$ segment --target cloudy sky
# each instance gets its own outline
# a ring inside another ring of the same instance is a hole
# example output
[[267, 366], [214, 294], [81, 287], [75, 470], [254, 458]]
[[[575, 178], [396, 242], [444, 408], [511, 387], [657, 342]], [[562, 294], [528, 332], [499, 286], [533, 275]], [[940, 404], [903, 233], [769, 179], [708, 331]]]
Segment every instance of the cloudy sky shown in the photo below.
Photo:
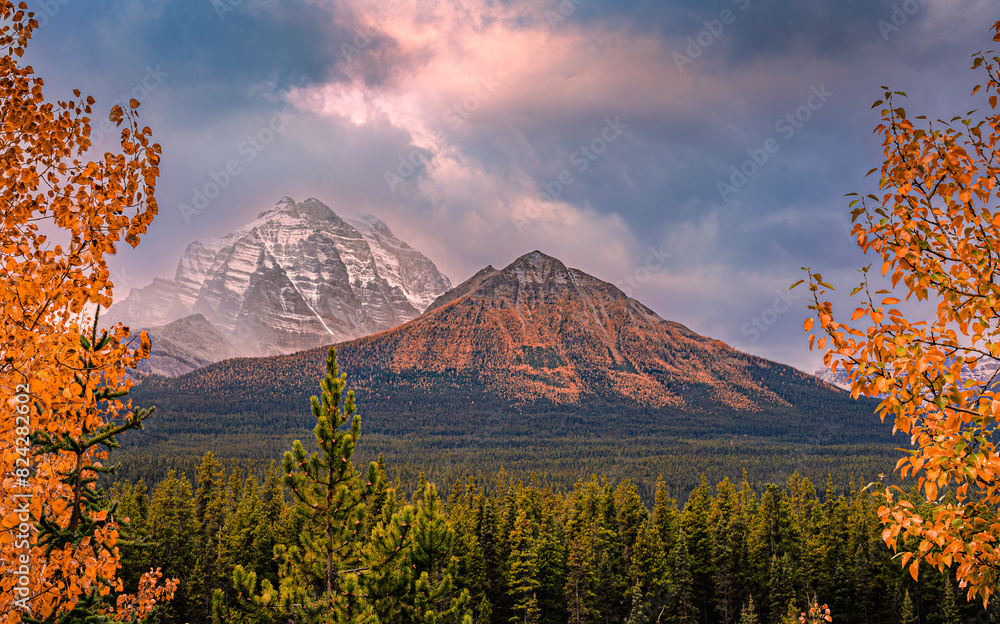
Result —
[[[813, 371], [820, 365], [800, 332], [807, 310], [802, 291], [779, 296], [810, 265], [848, 292], [864, 259], [848, 236], [847, 192], [875, 190], [863, 174], [881, 163], [876, 111], [868, 110], [884, 84], [909, 93], [908, 112], [949, 118], [981, 104], [968, 96], [977, 76], [968, 70], [971, 53], [990, 47], [996, 2], [969, 0], [622, 0], [50, 0], [28, 3], [42, 18], [27, 58], [45, 80], [49, 99], [67, 97], [75, 86], [94, 95], [103, 111], [122, 98], [137, 97], [164, 155], [159, 190], [160, 213], [138, 250], [123, 250], [113, 261], [118, 296], [157, 277], [170, 277], [185, 246], [194, 239], [225, 234], [287, 195], [298, 201], [314, 196], [339, 212], [372, 213], [387, 222], [397, 235], [425, 253], [457, 284], [488, 264], [500, 267], [535, 248], [620, 287], [662, 315], [748, 351]], [[113, 137], [97, 135], [98, 147], [112, 148]]]

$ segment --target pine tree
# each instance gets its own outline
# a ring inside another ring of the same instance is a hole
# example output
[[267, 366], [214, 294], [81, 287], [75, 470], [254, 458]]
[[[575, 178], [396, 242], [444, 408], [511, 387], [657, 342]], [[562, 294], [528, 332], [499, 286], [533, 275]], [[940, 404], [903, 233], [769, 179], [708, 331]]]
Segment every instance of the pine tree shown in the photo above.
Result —
[[480, 495], [477, 490], [474, 479], [470, 477], [465, 489], [449, 499], [448, 521], [455, 531], [454, 550], [458, 563], [455, 579], [456, 587], [469, 590], [473, 604], [480, 604], [487, 596], [485, 555], [479, 537], [481, 530], [477, 506]]
[[286, 506], [285, 496], [282, 481], [282, 476], [279, 468], [276, 463], [272, 460], [268, 468], [265, 472], [265, 479], [260, 493], [260, 497], [266, 517], [273, 530], [277, 525]]
[[414, 596], [413, 585], [415, 578], [412, 560], [412, 532], [416, 522], [414, 506], [406, 505], [397, 509], [395, 499], [395, 490], [390, 488], [387, 494], [381, 517], [369, 534], [362, 553], [363, 578], [364, 588], [380, 622], [408, 622], [414, 611]]
[[[386, 474], [383, 455], [380, 452], [376, 465], [376, 478], [372, 492], [366, 510], [366, 516], [365, 523], [366, 531], [370, 531], [383, 517], [390, 487], [388, 479]], [[396, 509], [389, 509], [389, 514], [393, 513]]]
[[276, 570], [272, 568], [274, 538], [267, 512], [259, 496], [258, 484], [256, 478], [251, 476], [246, 478], [241, 496], [228, 515], [222, 529], [223, 558], [227, 569], [241, 566], [257, 573], [258, 578], [267, 578], [273, 581]]
[[632, 601], [632, 606], [626, 624], [649, 624], [650, 614], [649, 616], [650, 607], [645, 597], [645, 594], [640, 586], [636, 585], [631, 589]]
[[746, 585], [745, 555], [747, 548], [747, 527], [740, 494], [727, 478], [717, 485], [717, 495], [712, 503], [712, 510], [709, 520], [714, 558], [715, 613], [721, 624], [732, 624], [739, 616], [739, 607], [745, 600], [747, 590]]
[[903, 601], [900, 611], [900, 624], [916, 624], [916, 618], [913, 604], [908, 591], [906, 589]]
[[592, 621], [598, 616], [597, 603], [597, 596], [595, 590], [598, 580], [594, 571], [591, 566], [591, 543], [593, 539], [592, 531], [597, 531], [597, 526], [592, 527], [568, 537], [567, 578], [565, 591], [566, 603], [570, 616], [569, 623], [574, 624], [584, 624]]
[[693, 615], [699, 621], [704, 621], [713, 610], [712, 600], [715, 595], [713, 581], [715, 576], [713, 542], [710, 524], [711, 509], [713, 497], [706, 478], [702, 475], [700, 484], [691, 494], [681, 514], [681, 521], [687, 548], [690, 554], [690, 570], [692, 581], [691, 596]]
[[149, 512], [149, 496], [144, 482], [141, 478], [134, 486], [128, 482], [115, 482], [110, 495], [113, 500], [118, 500], [119, 539], [117, 543], [120, 550], [122, 568], [119, 575], [126, 590], [132, 592], [136, 591], [141, 576], [154, 566], [149, 556], [148, 545], [146, 541], [146, 529]]
[[789, 554], [785, 553], [781, 558], [772, 557], [769, 574], [768, 591], [770, 598], [770, 605], [769, 612], [771, 621], [777, 621], [783, 614], [789, 602], [794, 603], [795, 595], [795, 587], [793, 566]]
[[147, 528], [147, 536], [150, 542], [150, 558], [167, 575], [181, 580], [174, 599], [166, 605], [165, 618], [186, 621], [191, 618], [188, 581], [197, 556], [198, 525], [195, 517], [191, 485], [187, 478], [179, 477], [171, 470], [166, 478], [157, 485], [151, 500]]
[[217, 590], [225, 590], [230, 588], [229, 580], [221, 558], [223, 553], [222, 532], [227, 504], [224, 468], [210, 450], [204, 454], [196, 476], [198, 486], [194, 496], [194, 515], [199, 527], [196, 550], [197, 554], [194, 570], [191, 575], [190, 588], [191, 613], [197, 614], [196, 619], [203, 622], [208, 622], [212, 614], [212, 595]]
[[756, 610], [752, 596], [750, 596], [747, 603], [743, 608], [741, 612], [741, 616], [739, 622], [741, 624], [759, 624], [759, 617]]
[[[542, 616], [542, 622], [565, 622], [567, 617], [564, 596], [567, 577], [566, 561], [567, 553], [562, 525], [555, 524], [556, 518], [543, 514], [536, 544], [539, 569], [539, 587], [537, 591], [538, 606]], [[552, 508], [546, 503], [543, 508]], [[545, 497], [552, 496], [550, 491]]]
[[378, 466], [372, 461], [366, 476], [359, 475], [350, 460], [360, 437], [361, 420], [356, 411], [353, 390], [348, 392], [341, 405], [342, 395], [346, 385], [346, 374], [339, 373], [336, 361], [336, 349], [330, 346], [326, 362], [327, 375], [321, 383], [321, 397], [312, 396], [312, 412], [317, 421], [314, 432], [318, 450], [308, 454], [297, 439], [283, 460], [284, 484], [293, 495], [295, 512], [303, 519], [305, 526], [299, 545], [287, 548], [284, 553], [281, 587], [283, 606], [290, 611], [292, 604], [299, 603], [306, 620], [323, 619], [333, 612], [343, 615], [361, 614], [370, 610], [361, 596], [354, 596], [344, 584], [354, 576], [360, 562], [361, 536], [358, 531], [364, 520], [366, 499], [372, 492]]
[[783, 616], [780, 620], [780, 624], [799, 624], [799, 620], [801, 613], [794, 600], [789, 600]]
[[941, 604], [942, 615], [941, 620], [941, 624], [960, 624], [961, 621], [959, 607], [956, 600], [956, 596], [953, 582], [950, 574], [947, 570], [944, 576], [944, 589]]
[[618, 483], [615, 492], [615, 499], [617, 510], [617, 518], [618, 530], [623, 546], [624, 564], [627, 568], [631, 566], [633, 551], [642, 524], [648, 518], [649, 514], [641, 501], [636, 485], [629, 478]]
[[[648, 615], [649, 611], [658, 612], [667, 604], [669, 594], [668, 572], [666, 558], [660, 536], [650, 517], [641, 525], [635, 544], [629, 576], [633, 594], [633, 613], [637, 603], [644, 605], [644, 612]], [[637, 597], [634, 592], [640, 592]]]
[[513, 614], [509, 621], [513, 624], [519, 623], [526, 624], [538, 622], [537, 591], [540, 585], [538, 579], [539, 574], [538, 557], [536, 542], [538, 530], [537, 526], [522, 508], [517, 516], [509, 539], [510, 551], [508, 562], [507, 584], [513, 605]]
[[440, 504], [439, 497], [433, 482], [423, 486], [423, 499], [417, 502], [415, 524], [412, 534], [410, 559], [414, 576], [418, 577], [413, 593], [418, 599], [410, 616], [423, 624], [432, 624], [453, 622], [460, 623], [466, 618], [470, 597], [468, 590], [455, 590], [453, 579], [459, 561], [454, 555], [455, 533], [448, 523]]
[[682, 530], [678, 536], [673, 558], [675, 563], [673, 584], [675, 591], [673, 612], [676, 621], [682, 624], [697, 622], [697, 607], [693, 603], [693, 588], [694, 582], [692, 574], [692, 564], [687, 545], [687, 538]]
[[[654, 526], [659, 533], [661, 542], [665, 552], [669, 555], [673, 552], [676, 542], [677, 533], [680, 527], [680, 514], [678, 510], [676, 500], [668, 495], [665, 484], [661, 477], [656, 483], [654, 501], [653, 520]], [[672, 565], [672, 561], [668, 561], [668, 565]]]
[[[226, 604], [218, 591], [213, 598], [217, 618], [230, 617], [226, 612], [253, 612], [263, 605], [274, 605], [281, 614], [300, 622], [349, 622], [353, 624], [375, 621], [374, 609], [369, 603], [358, 577], [364, 570], [361, 556], [366, 536], [363, 530], [367, 499], [371, 496], [377, 476], [377, 465], [372, 461], [365, 476], [355, 470], [351, 459], [359, 439], [361, 421], [356, 412], [353, 390], [343, 396], [347, 376], [338, 372], [335, 347], [330, 346], [326, 362], [327, 376], [321, 381], [322, 397], [311, 397], [312, 412], [317, 421], [314, 432], [318, 450], [308, 454], [300, 441], [296, 440], [283, 459], [284, 484], [292, 494], [294, 512], [303, 524], [297, 543], [277, 546], [274, 553], [280, 557], [279, 585], [277, 589], [266, 579], [261, 580], [259, 594], [255, 583], [240, 583], [237, 574], [249, 580], [249, 572], [238, 565], [233, 571], [234, 588], [241, 598], [233, 604]], [[229, 490], [234, 489], [231, 477]]]
[[628, 569], [624, 564], [624, 546], [622, 537], [618, 530], [618, 516], [613, 487], [605, 483], [602, 489], [597, 520], [598, 529], [594, 534], [592, 561], [596, 568], [598, 579], [596, 591], [600, 611], [607, 621], [621, 621], [627, 616], [630, 605], [625, 599], [629, 588], [627, 575]]
[[486, 583], [484, 599], [490, 608], [491, 615], [496, 612], [501, 602], [502, 588], [496, 581], [500, 576], [501, 558], [496, 537], [496, 519], [493, 499], [489, 496], [484, 495], [480, 497], [477, 509], [477, 523], [479, 527], [479, 532], [478, 536], [483, 555], [484, 577], [491, 582]]

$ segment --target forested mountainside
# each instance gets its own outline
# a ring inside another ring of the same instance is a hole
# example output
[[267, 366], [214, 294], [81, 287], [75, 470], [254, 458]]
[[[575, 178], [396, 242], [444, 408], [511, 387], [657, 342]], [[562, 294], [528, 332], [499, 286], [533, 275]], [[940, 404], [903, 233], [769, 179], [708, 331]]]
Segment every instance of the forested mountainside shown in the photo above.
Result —
[[[753, 458], [771, 454], [788, 458], [762, 466], [768, 475], [786, 479], [793, 465], [820, 479], [839, 465], [860, 454], [856, 470], [870, 475], [890, 471], [884, 456], [892, 431], [875, 416], [875, 401], [853, 399], [845, 392], [793, 368], [743, 353], [660, 317], [613, 286], [534, 251], [501, 270], [484, 270], [446, 295], [419, 318], [393, 329], [338, 345], [339, 362], [358, 398], [365, 430], [410, 478], [420, 470], [451, 476], [454, 465], [465, 464], [475, 471], [515, 465], [572, 483], [571, 465], [598, 473], [609, 470], [625, 450], [633, 456], [619, 466], [644, 484], [667, 469], [684, 473], [689, 488], [702, 472], [719, 475], [711, 462], [693, 472], [679, 449], [701, 444], [703, 455], [695, 463], [714, 457], [728, 466], [748, 467]], [[202, 452], [210, 449], [227, 458], [267, 458], [310, 427], [308, 401], [324, 368], [325, 348], [281, 356], [230, 360], [172, 379], [149, 377], [132, 394], [138, 404], [159, 406], [159, 414], [133, 442], [136, 452], [158, 463], [157, 475], [172, 466], [189, 472]], [[544, 441], [547, 468], [535, 457]], [[652, 470], [641, 480], [637, 474], [640, 464]]]

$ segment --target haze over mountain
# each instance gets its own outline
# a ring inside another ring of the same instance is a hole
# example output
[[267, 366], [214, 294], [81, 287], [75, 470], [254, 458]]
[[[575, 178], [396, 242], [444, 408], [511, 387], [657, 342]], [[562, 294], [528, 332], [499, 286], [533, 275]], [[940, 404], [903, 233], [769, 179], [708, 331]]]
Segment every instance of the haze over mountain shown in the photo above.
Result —
[[[872, 403], [852, 400], [846, 393], [794, 368], [736, 351], [722, 342], [699, 335], [678, 323], [664, 319], [614, 286], [537, 251], [522, 256], [501, 271], [488, 267], [441, 297], [422, 316], [397, 327], [338, 345], [338, 359], [372, 431], [394, 435], [429, 434], [449, 436], [474, 434], [486, 420], [503, 422], [504, 435], [540, 430], [545, 435], [608, 435], [611, 431], [702, 436], [742, 434], [788, 439], [867, 440], [880, 437]], [[194, 432], [207, 420], [229, 432], [244, 428], [281, 434], [291, 427], [306, 425], [308, 400], [324, 370], [325, 348], [288, 355], [221, 362], [176, 379], [149, 378], [136, 391], [143, 402], [167, 405], [159, 427]]]
[[[398, 325], [413, 318], [452, 285], [427, 257], [396, 237], [385, 223], [372, 216], [342, 218], [316, 198], [298, 203], [286, 196], [274, 208], [261, 212], [256, 220], [223, 237], [201, 239], [190, 244], [178, 262], [174, 280], [158, 279], [146, 287], [133, 289], [125, 300], [115, 304], [103, 318], [106, 323], [122, 322], [134, 329], [162, 326], [194, 314], [202, 315], [239, 352], [249, 356], [286, 353], [355, 338]], [[188, 343], [184, 348], [198, 350], [198, 343]]]
[[151, 374], [170, 376], [180, 375], [212, 363], [246, 355], [235, 347], [202, 314], [194, 314], [161, 326], [146, 329], [151, 342], [150, 357], [141, 361], [137, 371], [140, 377]]

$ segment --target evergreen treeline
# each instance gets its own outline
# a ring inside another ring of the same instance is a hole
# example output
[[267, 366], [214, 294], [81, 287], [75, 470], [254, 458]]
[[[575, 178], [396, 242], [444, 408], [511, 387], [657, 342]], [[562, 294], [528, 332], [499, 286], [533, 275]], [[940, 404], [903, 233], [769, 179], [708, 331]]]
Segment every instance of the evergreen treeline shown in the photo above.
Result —
[[[502, 470], [489, 485], [456, 481], [446, 495], [438, 493], [433, 483], [421, 481], [408, 500], [385, 477], [385, 466], [379, 462], [373, 494], [361, 517], [361, 550], [385, 538], [385, 521], [407, 509], [421, 529], [397, 540], [410, 562], [434, 558], [419, 568], [437, 572], [427, 579], [439, 589], [448, 574], [447, 602], [468, 591], [464, 610], [474, 623], [527, 622], [562, 623], [748, 622], [792, 624], [810, 595], [829, 605], [837, 624], [910, 622], [955, 624], [980, 615], [980, 605], [968, 604], [952, 578], [926, 568], [914, 583], [881, 541], [876, 498], [855, 486], [838, 494], [829, 483], [821, 495], [808, 480], [795, 475], [782, 487], [771, 485], [759, 496], [745, 479], [737, 485], [725, 479], [713, 489], [705, 480], [680, 508], [660, 481], [650, 506], [644, 505], [636, 485], [627, 479], [614, 484], [592, 477], [564, 495], [536, 483], [510, 479]], [[212, 593], [221, 591], [224, 606], [239, 602], [232, 580], [237, 565], [278, 587], [280, 562], [274, 546], [302, 548], [303, 528], [283, 487], [280, 469], [272, 464], [263, 480], [245, 476], [239, 467], [227, 472], [210, 452], [199, 467], [196, 485], [171, 473], [149, 493], [144, 484], [116, 483], [111, 492], [130, 522], [122, 547], [125, 587], [134, 587], [141, 573], [155, 566], [181, 581], [176, 598], [157, 616], [159, 622], [212, 622]], [[390, 570], [372, 582], [389, 589], [375, 610], [380, 622], [423, 622], [414, 615], [420, 575]], [[441, 622], [463, 622], [458, 612]], [[339, 571], [351, 564], [337, 561]]]
[[502, 468], [487, 482], [456, 479], [446, 496], [422, 475], [409, 497], [389, 477], [383, 457], [357, 472], [352, 461], [360, 433], [360, 420], [331, 348], [320, 397], [313, 397], [315, 452], [296, 441], [279, 466], [273, 461], [261, 480], [237, 467], [227, 470], [211, 452], [204, 455], [193, 483], [171, 471], [149, 494], [143, 481], [117, 483], [110, 489], [123, 522], [122, 579], [131, 590], [143, 572], [155, 567], [181, 583], [173, 601], [160, 607], [154, 618], [161, 622], [416, 624], [558, 623], [643, 624], [674, 622], [793, 624], [812, 598], [829, 605], [838, 623], [908, 622], [955, 624], [979, 611], [962, 600], [951, 576], [927, 569], [914, 583], [882, 543], [876, 496], [853, 483], [839, 494], [829, 479], [822, 497], [809, 480], [794, 473], [784, 486], [769, 485], [758, 494], [745, 477], [737, 486], [725, 478], [713, 489], [704, 477], [680, 507], [659, 480], [647, 502], [632, 479], [579, 481], [565, 494], [537, 480], [512, 480]]
[[[867, 476], [886, 473], [888, 483], [899, 452], [889, 445], [806, 445], [777, 444], [766, 440], [740, 439], [707, 440], [638, 438], [507, 438], [468, 440], [440, 437], [397, 438], [365, 433], [365, 442], [355, 456], [363, 465], [383, 454], [390, 481], [399, 480], [408, 491], [415, 487], [421, 473], [436, 483], [449, 483], [472, 476], [481, 481], [493, 476], [503, 467], [511, 474], [526, 475], [535, 472], [538, 482], [557, 491], [569, 491], [577, 480], [590, 474], [602, 474], [615, 481], [627, 478], [635, 482], [644, 500], [651, 500], [658, 475], [662, 475], [668, 489], [679, 497], [684, 497], [699, 484], [702, 474], [712, 483], [747, 472], [751, 487], [760, 494], [768, 483], [784, 483], [794, 471], [816, 483], [823, 483], [830, 474], [837, 489], [847, 489], [851, 473]], [[226, 437], [203, 443], [204, 449], [196, 455], [191, 448], [180, 451], [171, 446], [132, 447], [114, 454], [113, 461], [122, 463], [118, 476], [134, 483], [141, 478], [152, 488], [172, 470], [194, 482], [202, 454], [210, 449], [228, 471], [237, 467], [261, 479], [270, 462], [292, 446], [293, 439], [286, 436], [252, 452]], [[306, 429], [298, 437], [310, 436]], [[264, 446], [259, 438], [253, 443]]]

